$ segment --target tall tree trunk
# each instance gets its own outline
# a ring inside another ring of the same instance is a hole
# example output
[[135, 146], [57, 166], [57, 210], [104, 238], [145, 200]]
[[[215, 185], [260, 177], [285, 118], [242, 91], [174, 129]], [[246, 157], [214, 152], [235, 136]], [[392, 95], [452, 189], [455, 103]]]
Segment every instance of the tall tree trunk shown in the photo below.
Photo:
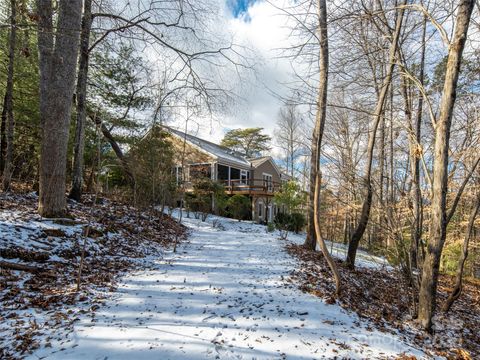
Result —
[[1, 116], [0, 133], [0, 175], [4, 173], [3, 172], [5, 161], [7, 143], [6, 136], [7, 113], [6, 110], [6, 95], [5, 93]]
[[[383, 81], [380, 93], [374, 113], [374, 121], [367, 148], [367, 158], [365, 180], [365, 185], [367, 192], [363, 203], [361, 215], [356, 228], [350, 239], [347, 256], [346, 263], [349, 268], [354, 268], [357, 249], [368, 223], [372, 200], [373, 191], [371, 181], [371, 174], [374, 149], [377, 129], [380, 121], [384, 113], [385, 100], [391, 81], [395, 64], [395, 55], [397, 51], [398, 43], [402, 26], [404, 9], [401, 6], [398, 10], [398, 16], [396, 22], [395, 30], [389, 51], [389, 64], [386, 75]], [[404, 0], [403, 5], [408, 1]]]
[[38, 41], [40, 76], [40, 115], [42, 127], [42, 139], [40, 163], [39, 196], [39, 214], [45, 217], [51, 217], [62, 216], [66, 210], [66, 196], [65, 198], [67, 149], [71, 116], [72, 101], [74, 90], [79, 38], [81, 28], [82, 0], [60, 0], [58, 6], [58, 18], [57, 23], [53, 32], [53, 12], [51, 0], [37, 0], [37, 5], [39, 16]]
[[385, 167], [385, 121], [384, 117], [381, 117], [380, 129], [380, 140], [379, 163], [379, 167], [380, 171], [379, 178], [379, 185], [378, 206], [379, 212], [378, 210], [377, 224], [379, 230], [377, 236], [381, 237], [382, 243], [385, 238], [384, 233], [385, 226], [384, 225], [384, 211], [385, 207], [384, 198], [384, 189]]
[[315, 251], [317, 242], [316, 238], [314, 221], [315, 217], [314, 207], [315, 197], [314, 193], [315, 185], [315, 181], [317, 174], [318, 170], [318, 166], [315, 161], [315, 157], [314, 154], [316, 151], [315, 147], [312, 142], [311, 156], [310, 167], [311, 168], [309, 176], [309, 192], [308, 203], [307, 224], [306, 239], [304, 243], [304, 247], [310, 250]]
[[320, 223], [320, 200], [321, 180], [320, 161], [322, 141], [326, 117], [328, 81], [329, 52], [328, 47], [327, 12], [326, 0], [318, 0], [317, 5], [318, 16], [319, 20], [318, 33], [320, 41], [319, 76], [319, 84], [317, 104], [316, 120], [313, 135], [312, 147], [316, 152], [311, 154], [314, 159], [316, 176], [314, 187], [314, 202], [313, 206], [314, 214], [314, 226], [316, 239], [334, 276], [336, 285], [336, 291], [337, 297], [340, 293], [340, 277], [335, 263], [329, 252], [321, 232]]
[[92, 20], [92, 14], [91, 10], [92, 4], [92, 0], [85, 0], [82, 23], [82, 29], [80, 41], [80, 53], [79, 66], [76, 91], [77, 108], [76, 115], [76, 126], [74, 152], [72, 187], [68, 196], [77, 201], [81, 200], [83, 181], [83, 169], [85, 134], [86, 112], [86, 102], [87, 86], [89, 55], [89, 42]]
[[15, 53], [16, 33], [16, 0], [10, 0], [11, 12], [11, 16], [9, 42], [9, 57], [7, 75], [7, 80], [4, 106], [6, 113], [6, 150], [4, 162], [2, 186], [4, 191], [9, 191], [12, 176], [13, 158], [14, 134], [13, 98], [14, 72]]
[[[420, 261], [419, 256], [419, 248], [422, 235], [423, 222], [422, 197], [420, 182], [420, 153], [421, 149], [419, 147], [421, 140], [421, 128], [423, 108], [423, 95], [419, 90], [418, 95], [418, 103], [414, 127], [414, 134], [410, 135], [415, 137], [415, 146], [410, 149], [411, 156], [412, 186], [411, 190], [412, 194], [413, 204], [414, 219], [411, 230], [411, 238], [410, 255], [412, 268], [417, 268]], [[425, 44], [427, 17], [424, 15], [422, 30], [422, 45], [420, 65], [419, 81], [422, 87], [424, 83], [425, 51]]]
[[464, 266], [468, 256], [468, 252], [469, 242], [471, 238], [473, 233], [475, 220], [477, 216], [480, 209], [480, 192], [479, 192], [476, 199], [475, 203], [472, 208], [463, 244], [462, 251], [459, 261], [454, 288], [447, 299], [442, 309], [444, 312], [448, 312], [453, 304], [459, 297], [462, 291], [463, 280]]
[[449, 49], [446, 71], [439, 116], [436, 122], [435, 129], [434, 162], [430, 228], [429, 239], [424, 261], [419, 296], [419, 320], [424, 329], [430, 331], [432, 323], [432, 317], [436, 309], [436, 299], [440, 260], [446, 236], [446, 196], [448, 188], [448, 151], [453, 109], [456, 98], [456, 91], [465, 43], [475, 0], [462, 0], [459, 5], [453, 39]]

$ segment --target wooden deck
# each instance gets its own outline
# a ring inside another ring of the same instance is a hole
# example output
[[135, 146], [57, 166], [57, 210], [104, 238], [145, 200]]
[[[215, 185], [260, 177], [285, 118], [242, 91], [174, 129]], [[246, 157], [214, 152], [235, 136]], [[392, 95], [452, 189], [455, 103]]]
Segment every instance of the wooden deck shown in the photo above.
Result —
[[235, 180], [225, 181], [225, 187], [226, 193], [230, 195], [234, 195], [238, 194], [240, 195], [257, 196], [274, 196], [275, 192], [279, 190], [280, 184], [273, 182], [268, 182], [261, 179], [249, 179], [247, 180]]
[[[224, 180], [226, 181], [219, 180], [218, 182], [222, 183], [224, 186], [226, 194], [231, 195], [236, 195], [236, 194], [249, 196], [260, 197], [273, 197], [278, 190], [280, 189], [281, 185], [280, 183], [265, 181], [262, 179], [250, 179], [246, 180]], [[189, 181], [184, 182], [185, 191], [189, 192], [193, 191], [192, 183]]]

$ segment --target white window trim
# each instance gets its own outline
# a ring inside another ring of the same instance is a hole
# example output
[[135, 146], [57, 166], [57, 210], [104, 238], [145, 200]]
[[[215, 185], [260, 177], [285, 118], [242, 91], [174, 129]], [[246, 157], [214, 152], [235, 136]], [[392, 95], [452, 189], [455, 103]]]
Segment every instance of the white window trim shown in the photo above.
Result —
[[[240, 178], [241, 182], [243, 185], [247, 185], [249, 177], [248, 176], [248, 172], [249, 172], [248, 170], [240, 169]], [[245, 179], [243, 179], [243, 176], [245, 176]]]
[[[263, 181], [268, 181], [267, 191], [272, 191], [273, 189], [273, 175], [268, 173], [262, 173]], [[265, 179], [265, 176], [270, 177], [270, 179]]]

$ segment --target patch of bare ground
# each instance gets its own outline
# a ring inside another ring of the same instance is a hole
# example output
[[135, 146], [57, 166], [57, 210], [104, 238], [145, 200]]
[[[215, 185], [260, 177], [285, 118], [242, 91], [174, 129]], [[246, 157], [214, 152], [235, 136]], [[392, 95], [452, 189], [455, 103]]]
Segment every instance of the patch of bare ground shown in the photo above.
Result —
[[[342, 283], [342, 292], [338, 300], [334, 298], [335, 290], [330, 271], [326, 262], [321, 252], [310, 252], [300, 245], [290, 244], [286, 246], [288, 252], [299, 260], [299, 265], [291, 274], [290, 281], [298, 285], [302, 291], [324, 298], [330, 303], [338, 302], [343, 308], [355, 311], [361, 319], [367, 319], [371, 326], [385, 332], [397, 332], [409, 343], [416, 345], [432, 355], [443, 356], [449, 359], [480, 359], [480, 281], [465, 281], [463, 293], [453, 306], [448, 314], [440, 313], [435, 319], [434, 334], [428, 334], [421, 330], [412, 318], [412, 289], [404, 280], [401, 274], [395, 270], [371, 268], [358, 268], [352, 271], [346, 268], [340, 260], [336, 260], [340, 272]], [[446, 299], [449, 291], [453, 286], [454, 279], [449, 276], [440, 276], [438, 302], [440, 306]]]

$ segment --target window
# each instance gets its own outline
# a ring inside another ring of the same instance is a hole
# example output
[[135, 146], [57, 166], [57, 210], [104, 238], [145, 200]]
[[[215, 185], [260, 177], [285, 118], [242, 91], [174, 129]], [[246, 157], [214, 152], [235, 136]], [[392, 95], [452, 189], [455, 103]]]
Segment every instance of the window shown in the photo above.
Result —
[[263, 203], [259, 203], [258, 206], [258, 217], [261, 218], [262, 218], [263, 214], [262, 211], [263, 213]]
[[237, 169], [232, 167], [230, 171], [231, 171], [230, 175], [231, 180], [240, 180], [240, 169]]
[[245, 170], [241, 170], [240, 175], [241, 184], [246, 185], [248, 184], [249, 175], [249, 171]]
[[190, 166], [189, 173], [189, 177], [190, 181], [201, 178], [211, 178], [211, 165], [209, 164], [193, 164], [191, 165]]
[[183, 178], [183, 168], [181, 166], [177, 166], [176, 169], [176, 181], [177, 185], [181, 184], [182, 183], [184, 179]]
[[227, 166], [222, 165], [218, 164], [217, 167], [217, 180], [228, 180], [229, 171], [229, 167]]
[[264, 173], [263, 174], [263, 179], [264, 187], [266, 187], [267, 191], [271, 191], [273, 190], [272, 175]]

